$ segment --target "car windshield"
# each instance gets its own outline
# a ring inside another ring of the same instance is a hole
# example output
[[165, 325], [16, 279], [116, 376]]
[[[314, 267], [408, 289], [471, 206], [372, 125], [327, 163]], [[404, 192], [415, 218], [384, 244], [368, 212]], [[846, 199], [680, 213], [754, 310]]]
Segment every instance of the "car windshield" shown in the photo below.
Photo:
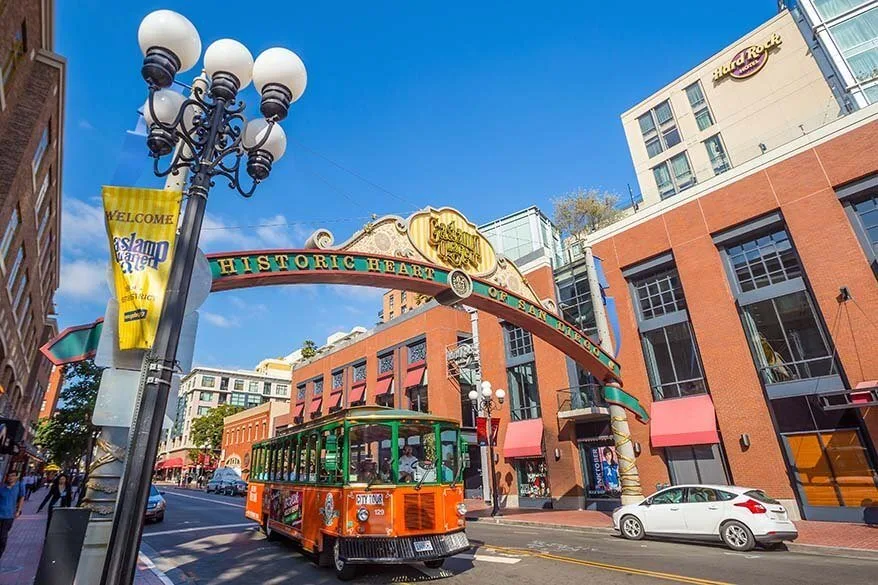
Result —
[[780, 502], [772, 498], [766, 494], [761, 490], [751, 490], [744, 493], [745, 495], [763, 503], [772, 504], [780, 504]]
[[149, 497], [153, 497], [160, 496], [160, 494], [156, 487], [154, 485], [150, 485], [150, 490]]

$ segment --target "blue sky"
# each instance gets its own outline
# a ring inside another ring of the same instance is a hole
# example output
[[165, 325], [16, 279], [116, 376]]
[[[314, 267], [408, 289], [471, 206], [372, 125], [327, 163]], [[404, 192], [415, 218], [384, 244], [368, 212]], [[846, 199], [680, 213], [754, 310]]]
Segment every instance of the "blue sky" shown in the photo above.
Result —
[[[103, 314], [108, 293], [104, 275], [108, 252], [100, 208], [100, 186], [112, 180], [125, 132], [136, 125], [136, 110], [145, 99], [136, 34], [140, 19], [153, 9], [168, 8], [185, 14], [198, 27], [204, 48], [221, 37], [237, 38], [255, 55], [272, 46], [283, 45], [300, 54], [308, 70], [308, 88], [283, 125], [289, 138], [287, 153], [252, 199], [244, 200], [218, 182], [211, 195], [202, 248], [208, 251], [300, 245], [315, 227], [328, 227], [343, 241], [373, 214], [405, 214], [427, 205], [456, 207], [478, 224], [534, 204], [549, 212], [551, 197], [578, 187], [599, 187], [625, 194], [636, 182], [619, 118], [622, 112], [775, 14], [775, 1], [747, 0], [725, 5], [709, 2], [516, 2], [260, 2], [250, 11], [246, 2], [217, 0], [211, 2], [58, 0], [55, 49], [68, 59], [63, 190], [62, 281], [56, 300], [62, 327], [87, 322]], [[203, 307], [196, 350], [196, 364], [250, 368], [264, 357], [285, 355], [311, 337], [321, 344], [329, 333], [375, 322], [382, 291], [352, 287], [297, 286], [242, 290], [211, 295]], [[140, 186], [157, 186], [144, 145], [142, 172], [129, 180]], [[252, 85], [241, 94], [255, 116], [258, 100]], [[194, 69], [179, 76], [184, 81], [192, 80]]]

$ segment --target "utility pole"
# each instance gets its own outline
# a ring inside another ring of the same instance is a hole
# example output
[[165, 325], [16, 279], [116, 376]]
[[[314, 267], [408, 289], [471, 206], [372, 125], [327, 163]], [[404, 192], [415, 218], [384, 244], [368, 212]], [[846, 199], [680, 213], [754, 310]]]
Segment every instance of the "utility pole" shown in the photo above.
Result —
[[[628, 423], [627, 412], [623, 407], [610, 403], [609, 408], [611, 423], [611, 429], [613, 434], [616, 452], [620, 462], [620, 480], [622, 492], [621, 499], [623, 505], [636, 503], [642, 499], [643, 495]], [[590, 245], [584, 244], [585, 259], [590, 293], [601, 347], [610, 357], [614, 357], [614, 349], [612, 345], [608, 321], [594, 256]]]

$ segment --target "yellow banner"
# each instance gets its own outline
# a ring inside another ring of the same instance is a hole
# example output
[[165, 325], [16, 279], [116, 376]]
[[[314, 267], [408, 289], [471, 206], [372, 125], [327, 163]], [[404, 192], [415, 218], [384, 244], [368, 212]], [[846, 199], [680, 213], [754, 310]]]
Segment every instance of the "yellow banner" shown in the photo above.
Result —
[[180, 192], [165, 190], [103, 186], [103, 201], [113, 269], [115, 291], [119, 304], [119, 350], [138, 349], [149, 349], [153, 344], [164, 298], [174, 249], [182, 196]]

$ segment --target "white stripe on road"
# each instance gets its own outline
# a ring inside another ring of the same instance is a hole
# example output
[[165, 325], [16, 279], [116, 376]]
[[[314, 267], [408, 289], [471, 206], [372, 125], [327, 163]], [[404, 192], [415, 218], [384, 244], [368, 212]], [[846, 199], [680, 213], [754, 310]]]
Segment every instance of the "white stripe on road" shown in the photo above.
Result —
[[173, 581], [162, 571], [158, 569], [150, 558], [142, 552], [139, 552], [139, 559], [141, 563], [155, 575], [161, 581], [163, 585], [174, 585]]
[[479, 554], [458, 554], [452, 558], [498, 563], [501, 564], [515, 564], [521, 561], [521, 558], [504, 557]]
[[166, 491], [164, 495], [173, 495], [179, 497], [209, 502], [221, 505], [229, 506], [243, 509], [246, 506], [232, 503], [209, 498], [187, 495], [186, 495], [171, 491]]
[[147, 537], [183, 533], [208, 530], [216, 530], [232, 528], [248, 527], [252, 529], [259, 528], [254, 522], [247, 522], [247, 523], [205, 526], [153, 532], [144, 532], [142, 537]]

